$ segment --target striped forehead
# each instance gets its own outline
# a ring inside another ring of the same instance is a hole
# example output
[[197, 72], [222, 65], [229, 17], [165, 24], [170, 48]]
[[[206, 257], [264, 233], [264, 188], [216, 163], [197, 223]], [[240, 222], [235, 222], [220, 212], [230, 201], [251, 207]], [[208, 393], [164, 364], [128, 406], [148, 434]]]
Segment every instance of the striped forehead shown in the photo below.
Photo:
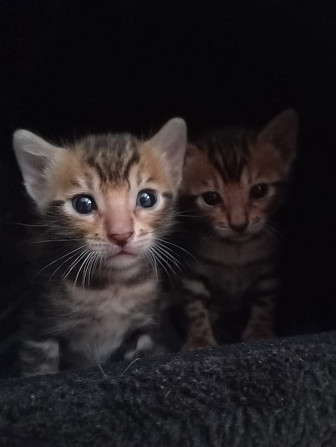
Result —
[[198, 146], [207, 153], [210, 161], [218, 172], [225, 183], [239, 182], [241, 178], [244, 168], [250, 162], [250, 153], [251, 137], [249, 133], [237, 130], [233, 130], [211, 135], [211, 137], [205, 140], [206, 142], [200, 143]]
[[78, 148], [82, 154], [85, 161], [97, 174], [102, 184], [106, 183], [119, 184], [127, 182], [130, 170], [140, 159], [138, 149], [139, 143], [137, 139], [127, 134], [108, 134], [106, 135], [90, 136], [82, 140]]

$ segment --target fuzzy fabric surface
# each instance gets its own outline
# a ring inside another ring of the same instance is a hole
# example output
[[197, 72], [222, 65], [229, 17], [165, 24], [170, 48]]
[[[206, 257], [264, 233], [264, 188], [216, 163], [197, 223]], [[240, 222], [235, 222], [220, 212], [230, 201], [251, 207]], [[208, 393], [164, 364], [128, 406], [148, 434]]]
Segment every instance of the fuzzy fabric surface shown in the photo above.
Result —
[[13, 378], [0, 380], [0, 446], [7, 446], [226, 446], [319, 447], [336, 446], [336, 332], [316, 335], [283, 339], [273, 342], [225, 346], [214, 349], [149, 358], [112, 364], [80, 372], [30, 378]]

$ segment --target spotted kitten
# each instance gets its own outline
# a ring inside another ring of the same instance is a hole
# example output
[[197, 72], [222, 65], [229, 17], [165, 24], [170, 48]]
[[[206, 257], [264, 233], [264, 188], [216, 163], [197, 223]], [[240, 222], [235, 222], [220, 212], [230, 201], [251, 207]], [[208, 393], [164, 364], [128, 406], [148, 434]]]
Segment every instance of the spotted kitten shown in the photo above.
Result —
[[183, 278], [183, 297], [187, 322], [187, 334], [185, 347], [191, 349], [212, 346], [219, 342], [240, 340], [248, 341], [272, 337], [274, 333], [274, 312], [279, 289], [278, 271], [279, 245], [271, 219], [283, 200], [285, 187], [296, 150], [298, 118], [295, 110], [286, 110], [277, 116], [258, 134], [244, 130], [225, 130], [210, 134], [187, 149], [182, 188], [182, 200], [192, 216], [185, 220], [185, 239], [190, 242], [184, 246], [192, 251], [197, 261], [193, 266], [194, 271]]
[[15, 131], [13, 139], [15, 152], [28, 193], [35, 203], [39, 217], [39, 235], [32, 251], [37, 252], [39, 267], [38, 281], [42, 283], [42, 290], [32, 299], [30, 310], [25, 320], [21, 364], [24, 375], [48, 374], [69, 368], [98, 364], [107, 360], [127, 339], [140, 334], [135, 345], [135, 350], [151, 348], [152, 341], [146, 331], [153, 323], [153, 315], [160, 290], [157, 267], [164, 252], [164, 239], [173, 225], [175, 201], [181, 179], [186, 142], [186, 127], [183, 120], [177, 118], [170, 121], [149, 141], [141, 141], [129, 134], [107, 134], [87, 137], [66, 148], [55, 147], [34, 134], [24, 130]]

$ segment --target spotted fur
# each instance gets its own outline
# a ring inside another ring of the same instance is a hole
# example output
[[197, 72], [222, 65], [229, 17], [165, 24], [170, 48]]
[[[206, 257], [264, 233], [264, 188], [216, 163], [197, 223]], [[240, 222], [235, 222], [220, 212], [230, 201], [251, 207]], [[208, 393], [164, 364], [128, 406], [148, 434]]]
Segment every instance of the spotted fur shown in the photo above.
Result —
[[[164, 241], [174, 222], [176, 195], [181, 179], [186, 140], [186, 129], [183, 119], [172, 119], [149, 141], [142, 141], [129, 134], [91, 135], [65, 148], [55, 147], [28, 131], [20, 130], [14, 134], [14, 148], [23, 176], [27, 191], [35, 203], [39, 217], [37, 225], [38, 232], [32, 244], [38, 267], [37, 280], [41, 286], [32, 300], [24, 322], [21, 361], [23, 373], [27, 375], [54, 373], [64, 369], [99, 364], [111, 358], [136, 333], [139, 337], [130, 353], [124, 353], [127, 358], [139, 351], [153, 348], [148, 333], [153, 323], [160, 290], [159, 281], [159, 268], [165, 248]], [[145, 190], [145, 199], [155, 203], [145, 209], [138, 198]], [[84, 212], [75, 204], [84, 199]]]
[[189, 228], [184, 234], [185, 247], [192, 251], [196, 259], [191, 272], [182, 279], [182, 298], [187, 319], [187, 333], [185, 347], [191, 349], [214, 345], [218, 342], [240, 340], [247, 341], [272, 337], [274, 333], [274, 315], [279, 289], [278, 263], [280, 250], [279, 241], [272, 217], [282, 202], [292, 163], [295, 157], [297, 126], [296, 111], [288, 110], [275, 117], [260, 133], [239, 129], [229, 129], [211, 133], [188, 147], [184, 169], [184, 176], [181, 191], [183, 209], [189, 211], [190, 216], [185, 219], [181, 228]]

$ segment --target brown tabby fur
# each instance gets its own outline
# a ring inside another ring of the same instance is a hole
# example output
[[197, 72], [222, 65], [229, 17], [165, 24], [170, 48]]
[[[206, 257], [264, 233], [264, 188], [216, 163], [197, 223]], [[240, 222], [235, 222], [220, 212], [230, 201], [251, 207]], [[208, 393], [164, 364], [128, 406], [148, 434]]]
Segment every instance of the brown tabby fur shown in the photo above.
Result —
[[[27, 191], [35, 202], [39, 216], [37, 242], [42, 250], [37, 254], [39, 271], [36, 277], [43, 287], [33, 298], [25, 319], [21, 357], [23, 373], [29, 375], [57, 372], [61, 369], [98, 364], [107, 360], [135, 333], [140, 335], [132, 351], [123, 353], [129, 359], [135, 352], [152, 348], [149, 331], [154, 320], [155, 308], [160, 294], [159, 269], [165, 250], [164, 239], [174, 223], [175, 198], [182, 175], [182, 167], [186, 141], [186, 132], [183, 120], [175, 119], [166, 124], [160, 132], [148, 141], [141, 141], [129, 134], [110, 134], [89, 136], [66, 148], [55, 147], [27, 131], [17, 131], [14, 136], [14, 147], [23, 175]], [[90, 196], [97, 206], [86, 215], [75, 209], [74, 200], [81, 195]], [[138, 204], [137, 198], [140, 191], [154, 191], [157, 199], [155, 206], [144, 208]]]
[[[297, 117], [295, 111], [289, 110], [277, 116], [259, 134], [242, 129], [227, 129], [209, 134], [188, 147], [181, 190], [182, 202], [193, 217], [186, 218], [184, 225], [185, 231], [186, 248], [190, 249], [197, 261], [193, 265], [193, 270], [182, 279], [182, 298], [187, 319], [186, 349], [212, 346], [224, 340], [225, 326], [234, 325], [232, 341], [241, 339], [245, 341], [272, 337], [274, 333], [274, 314], [279, 288], [278, 268], [279, 244], [276, 231], [271, 223], [273, 215], [283, 201], [284, 191], [295, 154], [297, 127]], [[266, 188], [255, 185], [266, 185], [267, 191], [263, 197], [253, 197], [254, 188]], [[208, 192], [217, 193], [218, 202], [213, 204], [205, 203]]]

